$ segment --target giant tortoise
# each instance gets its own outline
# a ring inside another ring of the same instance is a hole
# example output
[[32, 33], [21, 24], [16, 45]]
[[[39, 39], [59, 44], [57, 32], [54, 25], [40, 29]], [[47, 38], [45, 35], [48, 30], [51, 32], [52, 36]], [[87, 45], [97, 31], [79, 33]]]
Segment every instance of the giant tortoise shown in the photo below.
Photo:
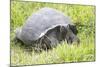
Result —
[[60, 42], [65, 40], [65, 42], [66, 40], [68, 44], [70, 44], [76, 41], [78, 44], [79, 42], [79, 38], [76, 36], [78, 31], [77, 30], [75, 26], [71, 21], [71, 20], [68, 16], [64, 16], [64, 14], [60, 12], [55, 9], [50, 8], [46, 7], [45, 8], [41, 8], [40, 10], [35, 13], [34, 13], [26, 20], [24, 25], [20, 28], [16, 29], [16, 38], [23, 42], [24, 44], [29, 46], [31, 45], [36, 47], [37, 46], [39, 47], [40, 45], [42, 49], [49, 49], [53, 47], [56, 47], [59, 42], [60, 44]]

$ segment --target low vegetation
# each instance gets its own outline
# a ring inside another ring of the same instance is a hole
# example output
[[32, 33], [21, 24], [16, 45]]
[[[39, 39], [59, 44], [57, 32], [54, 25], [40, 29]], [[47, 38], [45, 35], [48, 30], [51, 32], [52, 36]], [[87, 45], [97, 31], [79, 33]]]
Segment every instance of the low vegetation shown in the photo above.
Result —
[[[27, 65], [44, 64], [60, 63], [73, 62], [80, 62], [91, 61], [95, 61], [95, 7], [93, 6], [78, 5], [62, 4], [46, 3], [33, 2], [15, 1], [11, 1], [11, 31], [11, 43], [10, 41], [11, 49], [11, 65]], [[33, 13], [34, 13], [40, 9], [40, 8], [44, 8], [42, 7], [50, 7], [58, 10], [64, 13], [65, 15], [70, 17], [71, 18], [73, 23], [76, 24], [77, 28], [79, 32], [78, 33], [78, 37], [79, 37], [81, 42], [80, 43], [79, 45], [74, 44], [70, 45], [69, 45], [65, 42], [60, 43], [57, 47], [52, 49], [52, 50], [47, 51], [43, 51], [40, 53], [38, 53], [34, 52], [34, 50], [30, 53], [25, 51], [23, 46], [19, 46], [21, 45], [21, 43], [17, 43], [15, 44], [14, 40], [13, 42], [15, 35], [15, 29], [18, 27], [22, 26], [27, 18]]]

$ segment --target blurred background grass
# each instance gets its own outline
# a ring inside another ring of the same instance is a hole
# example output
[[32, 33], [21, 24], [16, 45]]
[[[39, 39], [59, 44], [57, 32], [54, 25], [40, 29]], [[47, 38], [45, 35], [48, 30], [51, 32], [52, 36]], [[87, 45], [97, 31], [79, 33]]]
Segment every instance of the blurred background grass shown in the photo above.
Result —
[[[10, 41], [11, 45], [11, 65], [24, 65], [41, 64], [46, 64], [57, 63], [74, 62], [79, 62], [90, 61], [94, 61], [95, 59], [95, 6], [78, 5], [66, 4], [60, 4], [48, 3], [32, 2], [16, 1], [11, 1], [11, 28], [10, 26], [11, 32], [11, 43]], [[63, 42], [58, 46], [52, 50], [47, 51], [49, 52], [44, 51], [40, 53], [35, 53], [33, 49], [32, 55], [24, 51], [23, 47], [17, 46], [21, 44], [19, 43], [15, 44], [13, 41], [15, 35], [14, 30], [18, 27], [22, 26], [27, 18], [33, 13], [35, 13], [37, 11], [41, 8], [45, 7], [48, 7], [53, 8], [64, 13], [65, 16], [69, 16], [72, 20], [73, 23], [76, 24], [78, 31], [79, 31], [78, 36], [80, 38], [81, 42], [79, 47], [78, 47], [75, 45], [67, 45], [67, 43], [65, 42]]]

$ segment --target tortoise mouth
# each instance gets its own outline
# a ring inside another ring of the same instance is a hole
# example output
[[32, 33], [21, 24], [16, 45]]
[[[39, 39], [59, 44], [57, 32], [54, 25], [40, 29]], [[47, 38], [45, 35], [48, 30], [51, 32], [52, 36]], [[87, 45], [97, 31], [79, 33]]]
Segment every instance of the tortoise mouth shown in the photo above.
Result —
[[69, 44], [73, 44], [74, 43], [79, 44], [80, 43], [80, 39], [77, 37], [73, 39], [71, 38], [67, 39], [67, 43]]

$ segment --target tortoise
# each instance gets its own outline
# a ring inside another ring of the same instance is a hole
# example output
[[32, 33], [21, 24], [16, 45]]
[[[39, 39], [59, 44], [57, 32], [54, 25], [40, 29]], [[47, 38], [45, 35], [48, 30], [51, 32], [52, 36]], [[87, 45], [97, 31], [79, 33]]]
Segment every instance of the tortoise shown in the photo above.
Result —
[[57, 44], [58, 44], [63, 41], [66, 40], [68, 44], [73, 44], [71, 43], [75, 42], [79, 43], [79, 38], [77, 36], [78, 30], [77, 32], [76, 26], [72, 23], [70, 18], [69, 17], [64, 15], [62, 12], [58, 11], [55, 9], [47, 7], [43, 7], [45, 8], [42, 8], [38, 11], [37, 12], [32, 14], [25, 22], [25, 23], [21, 28], [17, 28], [16, 31], [16, 38], [24, 43], [24, 44], [29, 46], [32, 45], [36, 47], [37, 46], [41, 46], [42, 49], [50, 49], [57, 46]]

